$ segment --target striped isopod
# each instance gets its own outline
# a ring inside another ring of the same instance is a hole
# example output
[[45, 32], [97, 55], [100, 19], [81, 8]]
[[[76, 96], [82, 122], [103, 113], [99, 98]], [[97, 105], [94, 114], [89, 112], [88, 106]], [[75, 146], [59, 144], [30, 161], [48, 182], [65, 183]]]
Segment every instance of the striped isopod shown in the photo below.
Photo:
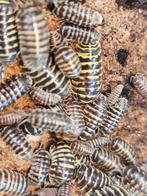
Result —
[[0, 193], [4, 193], [2, 194], [6, 195], [4, 194], [16, 196], [17, 195], [21, 195], [27, 190], [28, 186], [28, 182], [26, 177], [22, 174], [16, 171], [8, 169], [1, 169], [0, 167]]
[[43, 88], [37, 87], [35, 87], [30, 91], [29, 95], [30, 93], [31, 98], [37, 102], [39, 104], [45, 106], [55, 105], [61, 101], [61, 97], [59, 95], [47, 92], [42, 89]]
[[122, 161], [127, 164], [135, 164], [137, 162], [136, 157], [137, 159], [135, 149], [129, 144], [124, 140], [120, 138], [116, 138], [111, 140], [110, 140], [107, 145], [109, 150], [115, 154], [119, 156]]
[[80, 59], [81, 64], [81, 68], [80, 75], [76, 78], [71, 80], [71, 88], [72, 92], [81, 102], [88, 103], [92, 102], [96, 99], [99, 92], [101, 88], [101, 78], [102, 74], [101, 59], [101, 51], [100, 44], [98, 41], [92, 44], [87, 44], [81, 43], [77, 44], [76, 49], [77, 52]]
[[143, 96], [143, 97], [147, 98], [147, 77], [144, 77], [146, 76], [142, 73], [136, 73], [134, 77], [133, 75], [131, 78], [131, 82], [135, 88], [137, 92]]
[[111, 195], [112, 196], [131, 196], [131, 193], [126, 189], [122, 186], [118, 185], [111, 185], [103, 187], [100, 191], [103, 196]]
[[83, 110], [81, 106], [76, 100], [72, 100], [72, 97], [68, 97], [65, 101], [65, 98], [63, 101], [63, 105], [66, 113], [69, 117], [73, 123], [75, 127], [75, 131], [74, 129], [75, 135], [80, 136], [84, 129], [85, 129], [85, 125], [84, 116]]
[[43, 68], [39, 70], [33, 70], [35, 69], [28, 70], [26, 65], [22, 67], [24, 71], [25, 72], [31, 77], [34, 83], [34, 86], [39, 87], [43, 88], [42, 89], [47, 91], [51, 93], [57, 94], [61, 96], [67, 96], [69, 93], [69, 88], [68, 90], [69, 85], [69, 81], [65, 76], [54, 63], [52, 57], [50, 57], [49, 60], [48, 65], [45, 70], [44, 68]]
[[142, 196], [143, 196], [147, 195], [147, 172], [143, 171], [140, 167], [133, 165], [132, 166], [126, 167], [123, 172], [122, 175], [122, 184], [134, 194], [132, 195], [139, 196], [137, 195]]
[[32, 80], [27, 76], [23, 74], [18, 74], [20, 75], [14, 75], [10, 77], [11, 78], [5, 80], [4, 82], [0, 84], [0, 110], [2, 110], [7, 106], [20, 97], [25, 93], [28, 91], [32, 84]]
[[120, 159], [112, 153], [104, 149], [99, 147], [99, 148], [96, 149], [93, 154], [91, 159], [93, 164], [95, 165], [95, 167], [105, 172], [112, 172], [110, 171], [115, 172], [113, 171], [117, 172], [121, 172], [120, 171], [122, 167], [120, 161]]
[[0, 0], [0, 66], [7, 65], [11, 63], [15, 58], [19, 49], [18, 46], [18, 41], [16, 24], [15, 20], [16, 14], [16, 8], [13, 2], [8, 0]]
[[80, 136], [81, 141], [82, 140], [85, 140], [90, 139], [88, 138], [95, 134], [96, 130], [99, 126], [102, 121], [104, 116], [106, 112], [107, 103], [106, 102], [106, 97], [104, 95], [100, 94], [100, 95], [96, 100], [91, 103], [89, 103], [85, 104], [84, 111], [84, 116], [86, 127], [86, 128]]
[[30, 160], [32, 157], [33, 152], [31, 147], [29, 143], [27, 141], [24, 134], [19, 130], [16, 128], [12, 126], [8, 126], [3, 128], [0, 130], [0, 136], [3, 140], [16, 154], [20, 159], [26, 160]]
[[28, 176], [29, 180], [33, 183], [39, 185], [40, 185], [44, 184], [46, 179], [48, 175], [49, 165], [50, 167], [51, 162], [49, 153], [45, 149], [41, 148], [39, 149], [34, 153], [32, 161], [32, 165], [29, 171]]
[[60, 132], [58, 131], [64, 132], [68, 132], [72, 131], [73, 128], [74, 130], [74, 126], [72, 122], [69, 117], [62, 113], [57, 112], [53, 112], [46, 109], [35, 109], [29, 114], [29, 118], [32, 125], [37, 127], [40, 128], [45, 128], [50, 130], [48, 131], [55, 132]]
[[91, 137], [86, 141], [84, 142], [88, 145], [89, 145], [94, 149], [104, 145], [108, 143], [109, 139], [106, 137], [101, 136], [97, 135], [96, 135], [92, 137]]
[[86, 156], [78, 154], [76, 156], [75, 154], [76, 161], [76, 165], [83, 164], [88, 165], [92, 165], [91, 162], [90, 156]]
[[41, 68], [46, 66], [47, 64], [49, 53], [49, 34], [46, 21], [45, 20], [41, 11], [32, 3], [28, 3], [22, 5], [17, 14], [17, 19], [16, 19], [18, 35], [19, 39], [19, 43], [21, 55], [24, 65], [27, 66], [28, 70], [33, 70], [35, 71]]
[[84, 7], [78, 3], [72, 1], [70, 2], [66, 2], [59, 5], [54, 8], [53, 11], [54, 15], [55, 15], [64, 20], [67, 22], [78, 25], [79, 26], [87, 27], [92, 28], [97, 26], [101, 24], [103, 20], [102, 15], [95, 10], [90, 8]]
[[66, 38], [68, 40], [79, 42], [86, 43], [84, 44], [92, 43], [98, 40], [100, 40], [101, 36], [98, 32], [92, 29], [88, 28], [80, 27], [72, 24], [68, 24], [64, 23], [65, 24], [60, 25], [59, 33], [63, 36], [62, 37]]
[[76, 140], [78, 141], [74, 141], [69, 144], [73, 153], [78, 155], [91, 156], [93, 155], [94, 151], [95, 150], [85, 143], [80, 141], [81, 140]]
[[95, 190], [90, 190], [87, 194], [86, 192], [85, 196], [111, 196], [109, 195], [114, 196], [131, 196], [130, 192], [122, 186], [118, 185], [107, 185], [109, 186], [104, 186], [103, 188]]
[[71, 196], [71, 194], [70, 185], [67, 183], [64, 184], [59, 187], [59, 188], [56, 196]]
[[6, 113], [6, 112], [0, 114], [0, 125], [11, 125], [17, 123], [18, 123], [24, 119], [26, 114], [25, 113], [24, 111], [18, 110], [18, 111]]
[[75, 165], [75, 157], [72, 152], [70, 148], [66, 143], [62, 142], [57, 142], [59, 143], [54, 144], [51, 146], [49, 151], [51, 158], [51, 164], [49, 170], [49, 181], [50, 185], [57, 186], [61, 186], [62, 184], [67, 182], [70, 181], [71, 177], [73, 176]]
[[78, 190], [84, 193], [85, 193], [92, 189], [99, 189], [106, 185], [110, 185], [111, 183], [111, 179], [105, 174], [99, 170], [91, 166], [83, 164], [79, 164], [81, 165], [77, 165], [75, 169], [74, 175], [72, 179], [72, 183], [75, 185]]
[[18, 129], [19, 129], [26, 135], [35, 135], [33, 136], [38, 135], [41, 133], [45, 130], [46, 131], [45, 129], [36, 127], [32, 125], [29, 119], [27, 118], [24, 119], [20, 122], [17, 124]]
[[81, 68], [80, 63], [80, 62], [79, 58], [77, 54], [73, 49], [68, 46], [61, 46], [56, 49], [54, 53], [55, 53], [55, 63], [58, 67], [64, 74], [66, 77], [71, 78], [76, 78], [80, 73]]
[[125, 98], [119, 98], [115, 105], [111, 106], [108, 107], [106, 114], [105, 114], [102, 122], [100, 126], [100, 127], [103, 135], [111, 133], [114, 128], [116, 127], [123, 116], [125, 111], [127, 107], [127, 99]]
[[115, 105], [115, 104], [118, 100], [118, 99], [120, 96], [124, 87], [121, 83], [120, 85], [118, 85], [113, 89], [108, 97], [107, 102], [108, 100], [108, 105], [111, 105], [109, 106], [114, 105]]
[[49, 40], [50, 50], [51, 52], [58, 48], [62, 46], [68, 45], [67, 41], [65, 41], [65, 40], [61, 35], [59, 32], [55, 31], [51, 31], [50, 33], [49, 31]]

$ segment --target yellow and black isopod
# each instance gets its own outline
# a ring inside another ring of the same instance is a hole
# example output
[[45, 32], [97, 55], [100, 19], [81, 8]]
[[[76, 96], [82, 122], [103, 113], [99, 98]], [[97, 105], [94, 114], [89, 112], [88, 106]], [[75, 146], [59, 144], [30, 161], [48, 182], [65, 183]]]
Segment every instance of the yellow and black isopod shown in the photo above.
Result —
[[60, 142], [53, 144], [50, 148], [49, 152], [51, 157], [51, 164], [49, 170], [49, 181], [50, 185], [57, 186], [61, 186], [62, 184], [67, 182], [70, 181], [74, 173], [75, 165], [75, 157], [72, 152], [69, 146], [64, 142]]
[[94, 101], [97, 97], [100, 92], [101, 88], [102, 71], [101, 60], [101, 49], [100, 44], [97, 40], [97, 42], [90, 44], [81, 43], [77, 44], [76, 49], [77, 52], [80, 59], [81, 67], [80, 75], [76, 78], [71, 80], [71, 88], [72, 92], [81, 102], [85, 103], [89, 103]]

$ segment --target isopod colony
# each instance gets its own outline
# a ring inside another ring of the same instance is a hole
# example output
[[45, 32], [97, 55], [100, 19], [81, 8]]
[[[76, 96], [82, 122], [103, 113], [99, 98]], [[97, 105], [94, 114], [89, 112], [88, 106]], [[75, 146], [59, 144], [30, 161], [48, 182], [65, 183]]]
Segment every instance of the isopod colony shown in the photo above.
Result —
[[[54, 187], [57, 187], [56, 196], [70, 196], [72, 186], [77, 192], [77, 194], [85, 196], [136, 196], [147, 195], [147, 174], [141, 167], [135, 151], [133, 147], [121, 138], [114, 138], [110, 137], [112, 133], [125, 113], [128, 106], [128, 102], [126, 98], [122, 96], [124, 85], [120, 84], [107, 96], [102, 93], [102, 80], [103, 68], [101, 62], [101, 47], [100, 43], [101, 35], [94, 28], [102, 24], [103, 18], [100, 13], [92, 9], [82, 5], [84, 1], [57, 0], [49, 3], [47, 9], [54, 15], [62, 19], [56, 31], [49, 32], [46, 21], [41, 10], [38, 6], [42, 1], [22, 1], [0, 0], [0, 58], [1, 78], [3, 75], [2, 70], [15, 59], [19, 57], [22, 73], [2, 80], [0, 84], [0, 110], [3, 110], [0, 115], [0, 136], [10, 149], [15, 152], [19, 159], [26, 160], [31, 160], [32, 164], [26, 176], [20, 172], [4, 168], [0, 168], [0, 192], [4, 195], [32, 195], [29, 188], [29, 184], [34, 184], [40, 189], [37, 194], [40, 195], [43, 189], [49, 190]], [[4, 111], [5, 108], [27, 92], [36, 104], [36, 108], [29, 112], [20, 110], [9, 113]], [[27, 139], [27, 135], [38, 136], [45, 132], [50, 133], [53, 138], [51, 143], [47, 147], [40, 144], [38, 149], [33, 150]], [[141, 73], [136, 73], [131, 78], [131, 84], [143, 97], [147, 98], [147, 78]], [[74, 48], [70, 46], [72, 42], [76, 43]]]

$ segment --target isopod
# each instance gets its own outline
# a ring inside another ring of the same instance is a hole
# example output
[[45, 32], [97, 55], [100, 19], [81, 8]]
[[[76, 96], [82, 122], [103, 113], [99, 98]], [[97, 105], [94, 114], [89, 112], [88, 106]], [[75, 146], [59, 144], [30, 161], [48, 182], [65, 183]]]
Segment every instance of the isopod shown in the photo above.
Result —
[[12, 126], [6, 126], [8, 127], [1, 128], [0, 132], [0, 136], [3, 140], [10, 148], [11, 149], [13, 150], [20, 159], [26, 160], [30, 160], [32, 158], [32, 154], [33, 154], [32, 148], [28, 142], [27, 141], [24, 134], [19, 130], [16, 128]]
[[0, 167], [0, 192], [2, 192], [8, 195], [21, 195], [27, 190], [28, 186], [28, 182], [26, 177], [22, 174], [16, 171], [8, 169], [1, 169]]
[[0, 83], [0, 110], [2, 110], [7, 106], [20, 97], [29, 90], [32, 84], [32, 81], [30, 77], [24, 74], [20, 74], [18, 75], [14, 75], [7, 79], [2, 83]]
[[96, 42], [96, 41], [101, 39], [101, 34], [96, 31], [92, 29], [88, 28], [80, 27], [76, 25], [70, 24], [69, 24], [63, 23], [65, 24], [61, 24], [59, 30], [58, 30], [61, 35], [68, 40], [72, 41], [81, 42], [86, 44]]

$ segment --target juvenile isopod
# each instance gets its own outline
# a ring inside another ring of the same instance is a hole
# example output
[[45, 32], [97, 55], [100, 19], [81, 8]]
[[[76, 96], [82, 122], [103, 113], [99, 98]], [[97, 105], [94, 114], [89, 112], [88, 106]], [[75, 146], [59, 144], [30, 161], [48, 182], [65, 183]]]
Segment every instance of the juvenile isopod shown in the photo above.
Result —
[[142, 73], [136, 73], [134, 77], [133, 75], [131, 78], [131, 82], [138, 93], [144, 97], [147, 98], [147, 77], [144, 77], [146, 76]]
[[51, 93], [48, 92], [39, 87], [36, 87], [32, 88], [32, 89], [29, 94], [30, 94], [31, 98], [37, 102], [39, 104], [45, 106], [55, 105], [61, 101], [61, 97], [59, 95]]
[[101, 122], [100, 127], [102, 134], [110, 134], [115, 127], [117, 127], [117, 126], [119, 122], [123, 116], [125, 111], [127, 108], [127, 102], [128, 102], [126, 98], [119, 98], [117, 102], [116, 101], [115, 105], [111, 106], [108, 107], [107, 111], [104, 116], [102, 123]]
[[118, 99], [120, 96], [124, 87], [121, 83], [120, 85], [118, 85], [113, 89], [112, 90], [110, 94], [107, 99], [108, 103], [109, 106], [110, 104], [110, 106], [115, 104], [118, 100]]
[[0, 114], [0, 125], [11, 125], [17, 123], [18, 123], [24, 119], [26, 115], [24, 111], [19, 110], [17, 111], [8, 113], [7, 111], [7, 113], [5, 112]]

